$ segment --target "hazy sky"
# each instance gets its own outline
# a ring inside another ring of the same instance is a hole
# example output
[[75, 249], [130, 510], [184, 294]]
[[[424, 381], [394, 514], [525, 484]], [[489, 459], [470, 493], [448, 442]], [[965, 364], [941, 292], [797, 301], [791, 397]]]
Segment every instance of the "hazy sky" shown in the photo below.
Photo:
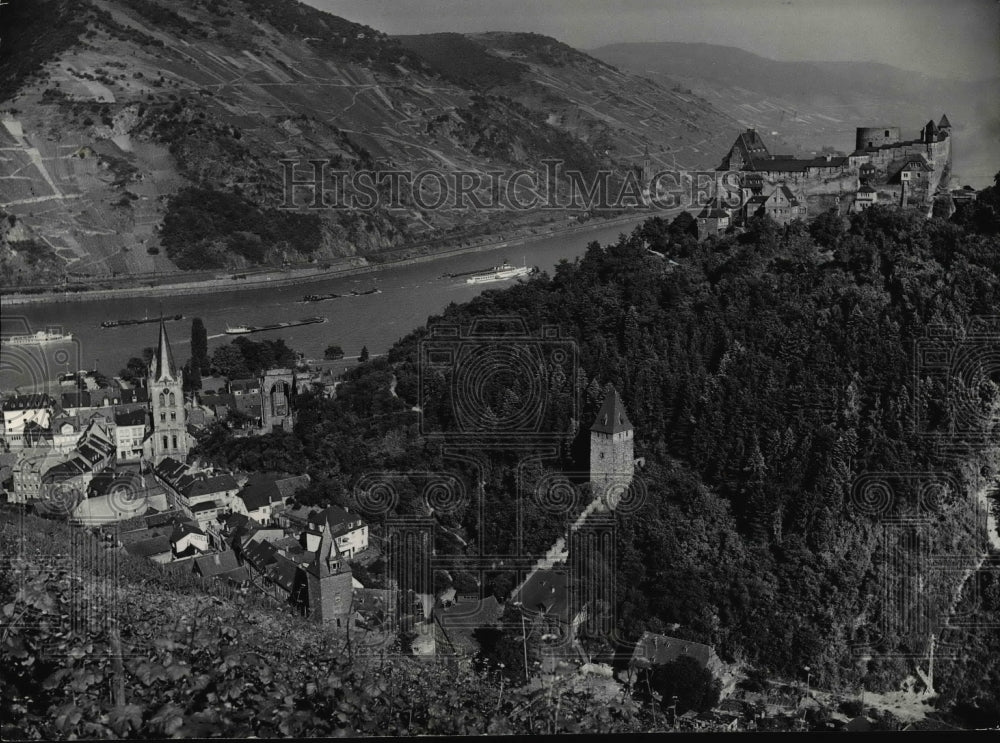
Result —
[[835, 61], [876, 61], [948, 77], [984, 78], [1000, 76], [1000, 2], [994, 0], [659, 0], [439, 0], [305, 0], [313, 6], [391, 34], [509, 30], [540, 32], [582, 49], [626, 41], [690, 41], [735, 46], [773, 59]]

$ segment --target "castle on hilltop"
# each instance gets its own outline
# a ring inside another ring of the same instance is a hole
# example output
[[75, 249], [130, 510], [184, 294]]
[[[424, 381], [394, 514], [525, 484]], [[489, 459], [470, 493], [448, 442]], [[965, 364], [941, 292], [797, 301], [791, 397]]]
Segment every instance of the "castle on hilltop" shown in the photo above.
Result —
[[903, 140], [898, 126], [860, 127], [856, 129], [855, 150], [848, 156], [825, 155], [807, 159], [772, 154], [754, 128], [740, 134], [716, 170], [737, 174], [740, 193], [723, 198], [722, 190], [697, 216], [699, 238], [725, 231], [729, 226], [756, 216], [768, 216], [782, 224], [833, 208], [860, 211], [874, 204], [917, 207], [930, 212], [934, 196], [939, 187], [946, 187], [951, 165], [951, 123], [944, 114], [938, 123], [929, 120], [916, 138]]

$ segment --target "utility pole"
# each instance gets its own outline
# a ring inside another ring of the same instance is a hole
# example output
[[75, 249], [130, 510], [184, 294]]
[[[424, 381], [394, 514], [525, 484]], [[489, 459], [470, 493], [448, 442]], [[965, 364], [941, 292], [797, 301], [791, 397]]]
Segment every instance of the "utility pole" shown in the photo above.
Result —
[[929, 660], [928, 678], [927, 682], [928, 688], [928, 693], [933, 693], [934, 652], [936, 636], [933, 632], [930, 637]]
[[522, 641], [524, 665], [525, 682], [528, 683], [529, 679], [528, 674], [528, 660], [526, 644], [526, 636], [523, 611], [521, 611], [522, 637]]

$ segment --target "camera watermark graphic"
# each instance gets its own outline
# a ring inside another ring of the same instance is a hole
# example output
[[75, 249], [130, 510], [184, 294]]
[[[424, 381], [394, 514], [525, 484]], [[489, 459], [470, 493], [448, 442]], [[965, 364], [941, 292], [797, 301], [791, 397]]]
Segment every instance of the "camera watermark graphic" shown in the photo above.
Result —
[[351, 507], [372, 521], [385, 567], [384, 592], [359, 591], [355, 596], [366, 632], [363, 653], [450, 657], [479, 652], [479, 631], [500, 626], [548, 671], [558, 660], [579, 659], [581, 637], [614, 645], [624, 639], [618, 636], [616, 575], [617, 519], [637, 511], [649, 501], [647, 484], [635, 469], [630, 440], [627, 453], [597, 475], [585, 469], [566, 471], [571, 443], [580, 428], [578, 354], [576, 344], [555, 327], [530, 328], [518, 315], [475, 319], [471, 324], [436, 323], [418, 345], [418, 385], [419, 431], [431, 446], [441, 445], [442, 468], [438, 471], [399, 470], [367, 473], [355, 481], [350, 498]]
[[[972, 578], [982, 565], [988, 548], [986, 511], [979, 506], [955, 476], [945, 472], [866, 472], [856, 477], [851, 487], [850, 506], [855, 513], [878, 523], [877, 554], [881, 555], [878, 568], [880, 601], [875, 624], [866, 640], [852, 644], [852, 652], [860, 657], [876, 653], [883, 657], [905, 658], [919, 661], [928, 658], [931, 651], [939, 659], [955, 658], [960, 648], [950, 640], [950, 630], [960, 627], [984, 627], [983, 620], [976, 616], [978, 581]], [[948, 537], [942, 535], [941, 521], [963, 511], [971, 515], [969, 552], [956, 552]]]
[[917, 435], [930, 439], [942, 450], [962, 451], [968, 447], [982, 448], [994, 445], [1000, 432], [1000, 316], [977, 316], [964, 328], [932, 326], [923, 338], [918, 339], [914, 346], [913, 416]]
[[418, 349], [420, 430], [423, 435], [444, 437], [450, 442], [482, 445], [511, 443], [527, 446], [562, 440], [567, 433], [552, 426], [555, 403], [560, 402], [566, 407], [561, 413], [577, 418], [576, 394], [573, 386], [579, 364], [576, 342], [563, 337], [557, 327], [544, 327], [537, 333], [530, 333], [522, 317], [477, 318], [467, 329], [455, 324], [439, 323], [431, 326], [428, 337], [420, 341]]
[[345, 170], [333, 168], [329, 161], [320, 159], [301, 160], [281, 159], [284, 209], [331, 209], [357, 211], [419, 209], [425, 212], [442, 211], [523, 211], [546, 210], [614, 211], [625, 209], [671, 210], [678, 209], [700, 209], [712, 202], [736, 211], [746, 199], [739, 172], [671, 169], [639, 174], [632, 169], [623, 172], [605, 169], [588, 172], [567, 168], [561, 159], [540, 160], [541, 170], [522, 169], [513, 171], [445, 170]]

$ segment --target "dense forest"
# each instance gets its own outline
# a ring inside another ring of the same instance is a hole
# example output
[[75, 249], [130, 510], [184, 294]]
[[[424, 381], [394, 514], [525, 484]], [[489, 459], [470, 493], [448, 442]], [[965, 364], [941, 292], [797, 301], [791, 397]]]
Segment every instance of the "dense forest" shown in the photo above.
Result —
[[[960, 571], [974, 568], [985, 549], [972, 496], [996, 475], [995, 427], [1000, 373], [993, 358], [999, 328], [979, 321], [994, 312], [1000, 298], [1000, 251], [996, 236], [998, 189], [947, 221], [879, 207], [844, 219], [830, 212], [805, 225], [754, 221], [746, 232], [697, 242], [690, 235], [690, 219], [651, 219], [611, 246], [590, 245], [584, 257], [520, 285], [453, 306], [396, 344], [389, 354], [356, 368], [332, 399], [303, 400], [295, 433], [234, 441], [218, 430], [205, 439], [201, 454], [228, 467], [308, 470], [315, 480], [303, 501], [356, 504], [355, 482], [368, 473], [391, 473], [396, 513], [428, 513], [420, 494], [422, 473], [450, 473], [463, 482], [465, 498], [437, 516], [438, 552], [543, 553], [586, 501], [587, 433], [608, 382], [621, 391], [636, 432], [638, 502], [617, 517], [616, 642], [634, 640], [643, 630], [666, 631], [714, 644], [725, 659], [743, 661], [767, 673], [792, 677], [808, 664], [819, 686], [891, 689], [925, 663], [930, 630], [940, 632], [962, 586]], [[435, 341], [427, 327], [458, 325], [468, 345], [474, 321], [520, 317], [537, 342], [542, 326], [554, 326], [575, 344], [576, 373], [548, 374], [539, 397], [530, 380], [499, 374], [482, 383], [477, 399], [499, 422], [524, 405], [538, 405], [539, 424], [559, 442], [548, 461], [466, 440], [466, 456], [445, 451], [433, 432], [460, 430], [453, 389], [463, 371], [421, 367], [421, 348]], [[938, 689], [945, 698], [987, 707], [1000, 685], [1000, 666], [972, 649], [937, 664]], [[922, 548], [960, 567], [906, 579], [891, 573], [892, 559], [917, 560], [884, 524], [905, 514], [916, 515]], [[539, 481], [561, 471], [577, 486], [579, 497], [556, 516], [533, 495]], [[916, 597], [913, 616], [883, 601], [883, 588], [896, 580]], [[978, 577], [978, 610], [986, 617], [1000, 610], [994, 577]], [[964, 362], [942, 372], [921, 348], [936, 343]], [[960, 630], [967, 648], [996, 644], [985, 629]], [[511, 575], [487, 574], [486, 585], [502, 597], [511, 587]], [[437, 573], [438, 588], [471, 576]]]

